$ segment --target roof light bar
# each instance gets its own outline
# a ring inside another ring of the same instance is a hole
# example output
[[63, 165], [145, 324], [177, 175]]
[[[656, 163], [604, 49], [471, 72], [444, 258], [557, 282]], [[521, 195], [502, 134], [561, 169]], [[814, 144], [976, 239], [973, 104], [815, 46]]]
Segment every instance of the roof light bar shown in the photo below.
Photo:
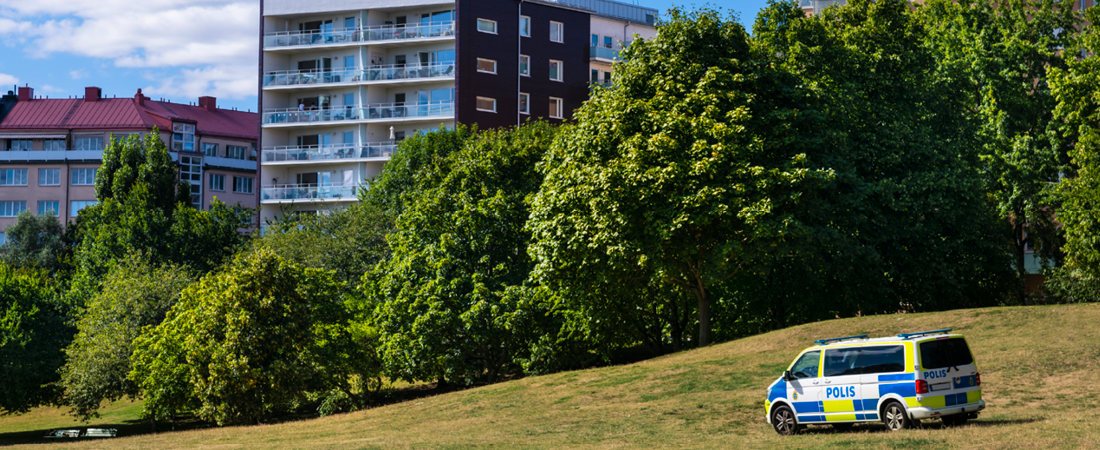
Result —
[[823, 339], [814, 341], [814, 343], [819, 345], [824, 344], [829, 342], [845, 340], [852, 339], [856, 339], [867, 338], [869, 335], [856, 335], [858, 336], [838, 337], [840, 338]]
[[953, 330], [949, 328], [947, 329], [943, 329], [927, 331], [920, 332], [914, 333], [906, 333], [898, 334], [899, 338], [907, 339], [918, 336], [925, 335], [943, 333], [951, 332]]

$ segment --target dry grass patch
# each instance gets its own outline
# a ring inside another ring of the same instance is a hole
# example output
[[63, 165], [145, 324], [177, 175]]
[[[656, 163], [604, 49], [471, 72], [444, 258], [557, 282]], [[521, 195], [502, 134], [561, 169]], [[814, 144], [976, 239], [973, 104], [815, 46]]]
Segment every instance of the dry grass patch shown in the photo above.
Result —
[[[835, 448], [908, 449], [1091, 448], [1100, 438], [1100, 419], [1094, 412], [1100, 403], [1100, 305], [1084, 305], [979, 309], [936, 313], [862, 317], [809, 324], [634, 364], [529, 378], [404, 402], [351, 414], [272, 425], [207, 429], [120, 438], [107, 442], [53, 443], [50, 447], [174, 448], [195, 447], [257, 448], [619, 448]], [[804, 435], [784, 438], [775, 434], [763, 420], [764, 390], [797, 353], [815, 339], [858, 334], [877, 336], [951, 326], [968, 337], [981, 369], [985, 398], [990, 406], [978, 420], [962, 428], [944, 429], [935, 421], [925, 421], [926, 428], [889, 434], [881, 425], [862, 425], [843, 433], [824, 426], [811, 426]], [[25, 419], [7, 418], [0, 421], [0, 430], [12, 429], [8, 421]]]

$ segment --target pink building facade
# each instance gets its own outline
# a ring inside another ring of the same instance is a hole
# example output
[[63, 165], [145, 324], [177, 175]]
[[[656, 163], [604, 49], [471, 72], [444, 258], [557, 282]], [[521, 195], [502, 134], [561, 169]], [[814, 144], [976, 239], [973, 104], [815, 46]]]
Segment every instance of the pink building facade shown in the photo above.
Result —
[[112, 135], [117, 138], [134, 134], [143, 138], [156, 127], [177, 165], [177, 177], [192, 183], [192, 206], [207, 210], [215, 198], [230, 205], [245, 208], [255, 208], [258, 203], [257, 148], [259, 129], [259, 114], [218, 108], [214, 97], [200, 97], [194, 105], [151, 100], [139, 91], [131, 98], [104, 98], [99, 88], [88, 87], [83, 98], [53, 99], [35, 97], [31, 87], [20, 87], [0, 98], [0, 234], [15, 222], [19, 212], [27, 210], [40, 215], [52, 210], [64, 224], [74, 220], [82, 208], [95, 203], [94, 183], [103, 152]]

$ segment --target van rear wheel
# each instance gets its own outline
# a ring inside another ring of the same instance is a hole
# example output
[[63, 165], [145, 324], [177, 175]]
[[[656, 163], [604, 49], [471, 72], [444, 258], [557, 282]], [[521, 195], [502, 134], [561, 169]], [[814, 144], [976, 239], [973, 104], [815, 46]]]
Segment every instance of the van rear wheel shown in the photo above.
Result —
[[795, 415], [789, 407], [781, 405], [773, 410], [772, 421], [773, 426], [777, 433], [781, 435], [794, 435], [798, 433], [799, 429]]
[[908, 416], [906, 410], [899, 402], [894, 401], [887, 404], [883, 410], [882, 421], [890, 431], [898, 431], [913, 427], [913, 422]]

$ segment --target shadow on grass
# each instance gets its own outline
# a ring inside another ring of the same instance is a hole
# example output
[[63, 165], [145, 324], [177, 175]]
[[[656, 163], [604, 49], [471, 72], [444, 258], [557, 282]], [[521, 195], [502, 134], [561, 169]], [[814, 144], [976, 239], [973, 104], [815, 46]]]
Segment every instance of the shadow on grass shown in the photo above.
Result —
[[[832, 434], [855, 433], [886, 433], [890, 432], [885, 425], [878, 423], [863, 423], [844, 429], [839, 429], [829, 425], [809, 425], [805, 428], [801, 430], [801, 434]], [[1029, 418], [1025, 419], [999, 419], [995, 420], [983, 419], [972, 420], [960, 428], [972, 427], [988, 427], [1006, 425], [1019, 425], [1045, 421], [1045, 418]], [[925, 420], [919, 424], [919, 428], [924, 429], [945, 429], [954, 427], [944, 425], [940, 420]]]

